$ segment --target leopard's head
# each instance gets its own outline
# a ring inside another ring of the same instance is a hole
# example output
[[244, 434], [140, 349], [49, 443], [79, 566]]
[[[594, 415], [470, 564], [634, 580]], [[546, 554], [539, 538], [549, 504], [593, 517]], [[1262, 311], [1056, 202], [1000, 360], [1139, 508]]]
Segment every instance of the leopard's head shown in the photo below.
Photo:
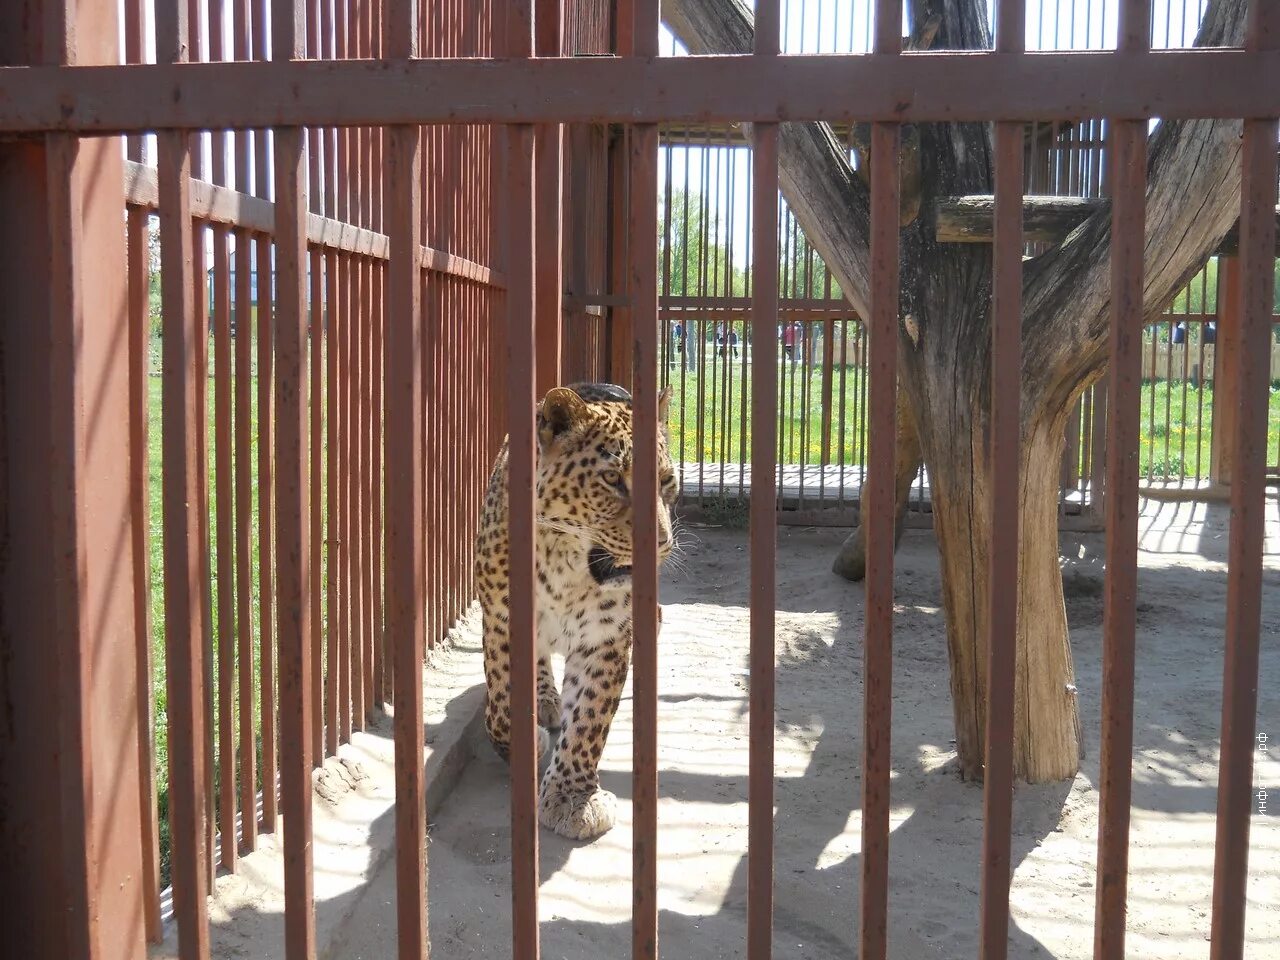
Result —
[[[633, 543], [633, 408], [630, 393], [612, 384], [576, 384], [550, 389], [537, 411], [538, 454], [537, 489], [538, 520], [541, 528], [578, 538], [583, 546], [587, 571], [599, 586], [630, 586]], [[670, 399], [670, 387], [662, 391], [658, 401], [658, 562], [670, 557], [674, 544], [671, 509], [680, 488], [670, 456], [666, 425]]]

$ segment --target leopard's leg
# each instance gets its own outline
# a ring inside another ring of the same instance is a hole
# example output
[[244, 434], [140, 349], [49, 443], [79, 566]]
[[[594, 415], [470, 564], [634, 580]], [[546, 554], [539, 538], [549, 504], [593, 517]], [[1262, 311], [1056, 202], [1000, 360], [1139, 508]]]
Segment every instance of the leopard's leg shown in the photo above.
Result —
[[538, 719], [539, 724], [549, 730], [559, 730], [561, 723], [562, 701], [556, 685], [549, 653], [544, 652], [539, 655], [537, 667], [537, 685]]
[[[486, 683], [485, 722], [490, 741], [502, 759], [509, 759], [511, 732], [510, 698], [511, 686], [510, 645], [508, 622], [505, 613], [492, 612], [485, 608], [483, 622], [483, 646]], [[540, 725], [537, 730], [539, 760], [548, 754], [551, 744], [550, 734]]]
[[571, 840], [590, 840], [608, 831], [614, 824], [615, 796], [599, 786], [598, 766], [626, 679], [631, 647], [631, 625], [629, 620], [610, 626], [610, 635], [585, 638], [570, 651], [565, 663], [561, 725], [555, 751], [540, 785], [539, 816], [540, 824]]

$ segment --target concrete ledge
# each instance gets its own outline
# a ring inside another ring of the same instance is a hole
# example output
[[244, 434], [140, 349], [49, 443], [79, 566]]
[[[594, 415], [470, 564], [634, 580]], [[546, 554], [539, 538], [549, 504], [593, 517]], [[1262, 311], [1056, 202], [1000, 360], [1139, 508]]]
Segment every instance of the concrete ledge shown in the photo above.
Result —
[[[372, 879], [395, 862], [394, 813], [395, 781], [393, 715], [381, 712], [314, 773], [313, 850], [317, 958], [336, 957], [346, 922], [369, 894]], [[424, 672], [426, 736], [427, 816], [432, 818], [453, 791], [474, 752], [483, 708], [483, 674], [479, 609], [477, 605], [429, 656]], [[285, 957], [282, 829], [289, 825], [280, 821], [275, 833], [260, 836], [258, 849], [238, 862], [236, 872], [218, 875], [209, 901], [212, 958], [257, 958], [272, 960]], [[164, 942], [149, 952], [154, 960], [178, 960], [177, 925], [168, 923]]]

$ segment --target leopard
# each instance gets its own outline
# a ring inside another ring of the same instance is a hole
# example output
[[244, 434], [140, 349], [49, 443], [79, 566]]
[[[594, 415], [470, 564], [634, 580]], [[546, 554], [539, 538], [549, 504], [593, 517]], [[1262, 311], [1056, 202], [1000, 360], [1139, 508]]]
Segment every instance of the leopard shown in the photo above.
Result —
[[[535, 537], [535, 624], [537, 748], [539, 753], [538, 820], [542, 826], [572, 841], [589, 841], [608, 832], [615, 823], [616, 797], [600, 785], [599, 765], [628, 675], [632, 647], [633, 405], [629, 391], [613, 383], [576, 383], [551, 388], [536, 407]], [[503, 440], [494, 463], [477, 526], [474, 571], [482, 614], [486, 733], [498, 755], [509, 762], [511, 745], [509, 437]], [[667, 422], [672, 392], [668, 385], [659, 396], [657, 531], [659, 565], [666, 563], [675, 548], [673, 511], [680, 487], [671, 458]], [[552, 654], [564, 657], [563, 684], [558, 691], [552, 667]]]

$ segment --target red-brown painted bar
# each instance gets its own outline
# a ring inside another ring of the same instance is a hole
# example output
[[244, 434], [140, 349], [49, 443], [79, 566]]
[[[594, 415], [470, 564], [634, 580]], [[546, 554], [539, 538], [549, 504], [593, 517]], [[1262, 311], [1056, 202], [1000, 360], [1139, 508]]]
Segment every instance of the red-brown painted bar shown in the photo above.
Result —
[[[421, 428], [423, 385], [422, 344], [422, 277], [418, 260], [421, 245], [422, 131], [415, 125], [387, 130], [387, 209], [392, 251], [388, 272], [389, 311], [385, 342], [387, 540], [386, 545], [386, 612], [388, 641], [395, 657], [396, 829], [397, 927], [399, 960], [424, 960], [427, 954], [427, 883], [423, 709], [424, 612], [420, 592], [424, 563], [423, 522], [423, 438]], [[420, 17], [415, 0], [396, 0], [387, 4], [384, 41], [389, 54], [405, 58], [417, 57]]]
[[[537, 235], [537, 276], [534, 284], [537, 306], [537, 394], [540, 398], [552, 387], [560, 384], [562, 332], [561, 328], [563, 276], [563, 125], [547, 124], [538, 127], [536, 149], [538, 202]], [[536, 0], [535, 43], [538, 57], [557, 57], [561, 54], [562, 16], [562, 0]]]
[[[374, 664], [372, 507], [373, 491], [371, 484], [372, 472], [372, 330], [375, 312], [375, 264], [366, 257], [363, 262], [364, 284], [364, 313], [361, 319], [361, 388], [360, 399], [361, 411], [360, 454], [361, 486], [361, 587], [363, 603], [362, 630], [362, 727], [372, 717], [374, 706]], [[372, 179], [371, 175], [368, 219], [372, 223]], [[369, 149], [372, 153], [372, 130]]]
[[234, 233], [235, 295], [235, 470], [236, 578], [239, 702], [239, 747], [241, 824], [241, 852], [251, 852], [256, 846], [256, 744], [254, 714], [254, 674], [252, 604], [253, 595], [251, 542], [252, 496], [251, 448], [252, 356], [253, 309], [251, 303], [251, 240], [246, 232]]
[[[753, 129], [752, 288], [752, 466], [750, 551], [751, 577], [750, 731], [747, 960], [768, 960], [772, 953], [774, 849], [775, 618], [777, 385], [778, 219], [778, 142], [776, 125], [764, 124]], [[777, 54], [777, 3], [756, 3], [756, 50], [763, 55]], [[770, 37], [774, 41], [772, 50], [767, 49]]]
[[1231, 118], [1266, 116], [1273, 111], [1280, 74], [1280, 52], [1216, 48], [1135, 53], [1094, 51], [1014, 54], [951, 51], [915, 53], [903, 64], [863, 55], [795, 57], [776, 64], [746, 56], [540, 58], [532, 61], [466, 60], [366, 61], [82, 67], [22, 67], [0, 70], [0, 130], [13, 133], [54, 130], [117, 133], [174, 127], [249, 128], [276, 125], [502, 122], [758, 122], [798, 120], [909, 122], [1075, 120], [1091, 115]]
[[[776, 543], [776, 469], [778, 368], [776, 334], [778, 319], [779, 277], [778, 129], [774, 124], [761, 124], [753, 128], [751, 233], [752, 239], [751, 311], [752, 385], [750, 555], [750, 709], [747, 942], [747, 960], [768, 960], [772, 955], [774, 895], [774, 791]], [[754, 15], [754, 53], [761, 57], [776, 57], [780, 46], [780, 0], [757, 0]]]
[[[351, 678], [350, 508], [350, 461], [347, 447], [351, 426], [349, 397], [351, 328], [353, 324], [354, 279], [350, 257], [343, 256], [339, 258], [340, 284], [339, 317], [335, 340], [337, 359], [337, 419], [333, 449], [337, 454], [337, 503], [334, 513], [337, 533], [335, 575], [337, 579], [338, 611], [334, 625], [338, 649], [338, 743], [349, 742], [352, 728], [351, 705]], [[339, 194], [345, 193], [348, 188], [344, 187]]]
[[[1236, 320], [1239, 348], [1228, 376], [1235, 380], [1237, 403], [1232, 448], [1231, 518], [1228, 551], [1228, 580], [1223, 695], [1210, 953], [1211, 960], [1240, 960], [1244, 955], [1250, 824], [1253, 813], [1253, 766], [1257, 716], [1263, 551], [1265, 532], [1265, 477], [1267, 465], [1267, 419], [1276, 229], [1271, 212], [1277, 200], [1277, 120], [1245, 121], [1242, 154], [1239, 311]], [[1273, 50], [1280, 45], [1280, 7], [1255, 2], [1251, 5], [1246, 44], [1251, 51]]]
[[[219, 827], [222, 839], [220, 864], [227, 870], [235, 870], [237, 847], [235, 840], [236, 795], [235, 758], [236, 749], [235, 708], [235, 547], [232, 408], [230, 255], [226, 230], [216, 230], [213, 239], [214, 303], [214, 394], [217, 543], [216, 559], [218, 590], [218, 673], [220, 796]], [[215, 151], [214, 164], [218, 169], [218, 157]]]
[[[142, 891], [147, 939], [158, 943], [163, 935], [160, 907], [159, 825], [155, 765], [152, 753], [154, 730], [154, 708], [150, 578], [150, 524], [149, 399], [150, 317], [148, 269], [149, 217], [146, 210], [128, 209], [127, 258], [129, 277], [129, 411], [131, 542], [134, 577], [135, 683], [137, 688], [138, 756], [140, 783], [142, 862]], [[146, 38], [149, 27], [146, 6], [141, 0], [129, 0], [124, 5], [126, 63], [142, 63], [145, 59]], [[138, 135], [129, 139], [126, 153], [130, 161], [144, 163], [146, 150], [144, 139]]]
[[532, 257], [536, 242], [534, 222], [534, 129], [528, 126], [513, 126], [507, 130], [508, 230], [507, 364], [509, 444], [509, 491], [511, 695], [512, 861], [513, 956], [518, 960], [537, 960], [539, 949], [537, 898], [538, 872], [537, 769], [537, 741], [534, 646], [535, 642], [535, 436], [533, 414], [535, 405], [536, 309]]
[[[658, 681], [657, 464], [657, 366], [658, 362], [657, 275], [657, 128], [653, 125], [632, 127], [629, 157], [629, 286], [632, 302], [632, 360], [634, 455], [632, 476], [633, 532], [633, 667], [634, 733], [633, 760], [633, 958], [652, 960], [658, 956], [657, 857], [657, 727]], [[649, 35], [637, 15], [636, 43]]]
[[[326, 317], [323, 269], [324, 257], [321, 251], [312, 248], [309, 255], [310, 271], [310, 488], [310, 614], [311, 648], [312, 762], [318, 767], [324, 760], [324, 715], [325, 667], [323, 624], [323, 603], [325, 594], [324, 559], [324, 355]], [[314, 150], [320, 141], [312, 137], [308, 146]], [[318, 201], [313, 191], [310, 206], [315, 207]], [[311, 191], [315, 190], [317, 181], [312, 179]]]
[[383, 537], [383, 403], [383, 353], [385, 346], [386, 270], [380, 266], [377, 271], [376, 306], [373, 323], [373, 441], [372, 483], [373, 493], [373, 544], [375, 653], [376, 701], [379, 706], [389, 703], [392, 697], [390, 652], [387, 647], [385, 627], [383, 565], [385, 547]]
[[[860, 960], [884, 960], [887, 954], [888, 874], [892, 658], [894, 482], [893, 474], [897, 379], [896, 367], [899, 287], [898, 216], [900, 186], [897, 159], [900, 132], [896, 126], [877, 123], [872, 128], [871, 187], [871, 287], [868, 437], [868, 472], [863, 499], [862, 521], [866, 533], [865, 635], [864, 646], [864, 730]], [[878, 0], [875, 10], [874, 50], [885, 56], [901, 52], [901, 6], [891, 0]], [[888, 64], [897, 58], [882, 56]]]
[[[1147, 129], [1144, 121], [1111, 120], [1109, 174], [1112, 198], [1111, 281], [1112, 285], [1105, 511], [1107, 568], [1104, 584], [1102, 702], [1099, 793], [1099, 847], [1096, 887], [1094, 950], [1096, 960], [1124, 960], [1125, 946], [1128, 858], [1132, 773], [1138, 529], [1139, 392], [1141, 385]], [[1119, 49], [1138, 53], [1149, 45], [1150, 0], [1124, 0], [1120, 8]]]
[[[365, 314], [365, 272], [363, 258], [354, 258], [351, 263], [352, 291], [350, 320], [347, 327], [347, 430], [344, 443], [348, 474], [347, 491], [347, 531], [346, 546], [349, 598], [348, 654], [350, 658], [351, 729], [355, 732], [364, 728], [363, 685], [364, 596], [362, 588], [363, 536], [362, 526], [363, 504], [361, 477], [362, 473], [360, 440], [362, 420], [361, 404], [363, 323]], [[356, 154], [357, 179], [353, 186], [356, 218], [363, 220], [361, 181], [363, 143]]]
[[[193, 239], [190, 211], [191, 158], [186, 134], [168, 131], [157, 136], [160, 195], [163, 338], [162, 373], [162, 437], [167, 701], [169, 728], [171, 872], [182, 960], [201, 960], [210, 954], [206, 898], [209, 882], [207, 859], [205, 771], [205, 685], [201, 512], [205, 512], [199, 475], [204, 469], [199, 449], [202, 409], [200, 383], [207, 376], [198, 339], [206, 334], [196, 326]], [[176, 61], [186, 58], [187, 19], [181, 0], [156, 6], [157, 60]]]
[[1124, 956], [1133, 734], [1134, 654], [1136, 625], [1139, 420], [1140, 416], [1142, 292], [1146, 177], [1146, 125], [1135, 121], [1112, 121], [1110, 153], [1113, 229], [1112, 251], [1112, 318], [1106, 453], [1105, 508], [1108, 561], [1104, 586], [1104, 631], [1101, 732], [1099, 842], [1095, 928], [1095, 958], [1117, 960]]
[[[270, 238], [258, 236], [256, 240], [257, 303], [258, 473], [257, 478], [259, 537], [260, 675], [262, 815], [259, 829], [268, 833], [275, 830], [277, 813], [276, 658], [274, 600], [275, 561], [274, 556], [274, 437], [275, 427], [273, 382], [274, 376], [274, 309], [270, 253], [272, 245]], [[260, 152], [255, 173], [261, 194], [267, 193], [266, 183], [271, 177], [270, 166]], [[257, 142], [265, 141], [265, 132], [260, 132]]]
[[[308, 318], [307, 313], [306, 241], [307, 205], [304, 131], [296, 127], [274, 130], [274, 176], [277, 223], [276, 294], [278, 306], [273, 340], [278, 356], [273, 406], [276, 498], [274, 531], [278, 558], [275, 604], [277, 619], [281, 801], [284, 829], [285, 945], [287, 960], [313, 960], [316, 946], [312, 867], [312, 762], [311, 633], [307, 387]], [[304, 56], [302, 0], [274, 0], [272, 7], [272, 57], [279, 62]], [[263, 786], [266, 797], [274, 794], [274, 779]]]
[[[170, 810], [173, 885], [181, 956], [186, 960], [209, 957], [209, 938], [206, 899], [208, 884], [206, 861], [203, 730], [205, 722], [201, 608], [200, 509], [197, 474], [201, 466], [197, 455], [199, 406], [198, 379], [207, 375], [200, 367], [194, 312], [192, 239], [189, 208], [190, 160], [186, 135], [162, 132], [158, 138], [162, 219], [161, 248], [163, 317], [163, 486], [167, 699], [169, 720]], [[157, 8], [158, 50], [179, 51], [181, 31], [175, 29], [183, 14]]]
[[[987, 710], [985, 719], [982, 872], [980, 902], [980, 955], [988, 960], [1004, 960], [1008, 953], [1016, 670], [1019, 592], [1008, 587], [1018, 582], [1019, 523], [1017, 511], [1008, 508], [1020, 497], [1021, 353], [1024, 152], [1025, 127], [1017, 123], [995, 124], [995, 194], [989, 431], [987, 443], [988, 506], [992, 530], [989, 548], [988, 613], [986, 663]], [[1025, 0], [1002, 0], [997, 9], [996, 50], [1006, 53], [1022, 52], [1025, 41]]]
[[326, 319], [325, 382], [326, 438], [326, 590], [326, 667], [325, 753], [330, 756], [336, 754], [340, 727], [339, 710], [340, 695], [339, 682], [340, 677], [338, 627], [340, 604], [338, 566], [340, 529], [338, 524], [339, 496], [337, 441], [339, 416], [338, 409], [338, 356], [341, 331], [339, 314], [340, 282], [339, 255], [331, 250], [325, 257], [327, 315]]

